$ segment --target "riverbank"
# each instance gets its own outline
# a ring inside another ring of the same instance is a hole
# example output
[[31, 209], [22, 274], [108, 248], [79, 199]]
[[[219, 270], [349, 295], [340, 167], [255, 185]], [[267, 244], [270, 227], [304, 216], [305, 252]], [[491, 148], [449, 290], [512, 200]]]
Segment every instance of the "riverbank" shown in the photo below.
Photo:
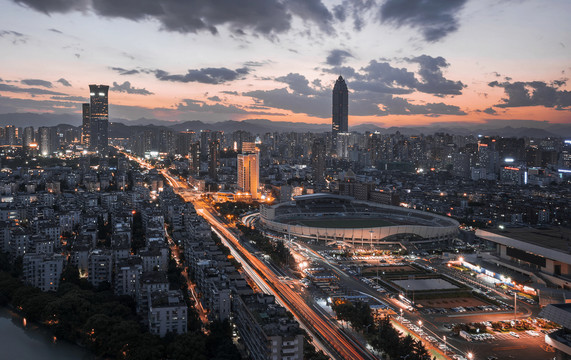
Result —
[[2, 356], [8, 359], [31, 360], [43, 359], [44, 360], [94, 360], [97, 358], [85, 349], [64, 340], [56, 340], [54, 344], [54, 336], [49, 330], [28, 321], [24, 321], [25, 318], [13, 311], [4, 307], [0, 307], [0, 337], [2, 340]]

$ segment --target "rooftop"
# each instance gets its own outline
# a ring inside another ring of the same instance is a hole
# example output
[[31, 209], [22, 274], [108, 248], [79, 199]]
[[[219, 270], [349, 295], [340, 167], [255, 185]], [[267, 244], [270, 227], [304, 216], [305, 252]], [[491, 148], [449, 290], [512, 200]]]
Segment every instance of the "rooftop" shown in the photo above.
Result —
[[552, 304], [548, 305], [541, 311], [539, 315], [564, 327], [571, 330], [571, 303], [566, 303], [564, 304]]
[[492, 233], [528, 243], [543, 247], [547, 247], [560, 250], [567, 252], [571, 251], [571, 229], [562, 227], [554, 227], [550, 226], [540, 227], [513, 227], [507, 226], [503, 229], [485, 229]]

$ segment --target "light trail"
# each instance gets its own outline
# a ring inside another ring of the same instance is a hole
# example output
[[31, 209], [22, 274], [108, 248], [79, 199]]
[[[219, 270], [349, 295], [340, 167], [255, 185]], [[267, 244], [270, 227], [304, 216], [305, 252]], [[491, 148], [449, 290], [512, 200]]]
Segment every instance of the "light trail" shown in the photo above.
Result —
[[312, 335], [317, 335], [322, 339], [331, 347], [333, 351], [326, 351], [329, 356], [336, 359], [340, 357], [344, 359], [376, 359], [367, 349], [362, 348], [360, 344], [343, 332], [339, 331], [329, 320], [325, 320], [318, 314], [302, 299], [300, 295], [287, 286], [284, 285], [276, 275], [261, 261], [256, 257], [247, 251], [240, 243], [236, 235], [231, 232], [219, 221], [210, 213], [206, 207], [201, 207], [201, 215], [226, 238], [229, 244], [243, 255], [242, 259], [247, 261], [256, 269], [255, 273], [259, 275], [260, 279], [273, 289], [272, 293], [276, 296], [280, 303], [284, 304], [288, 310], [294, 314], [300, 323], [304, 323]]

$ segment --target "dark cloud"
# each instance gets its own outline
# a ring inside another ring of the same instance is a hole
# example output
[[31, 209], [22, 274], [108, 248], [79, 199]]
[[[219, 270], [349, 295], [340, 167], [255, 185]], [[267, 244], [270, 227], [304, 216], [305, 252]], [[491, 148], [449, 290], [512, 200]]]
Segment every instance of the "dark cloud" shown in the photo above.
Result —
[[0, 38], [3, 38], [11, 40], [12, 44], [16, 45], [19, 44], [23, 44], [27, 42], [28, 38], [27, 36], [21, 33], [15, 31], [7, 30], [0, 30]]
[[60, 79], [56, 81], [60, 83], [64, 86], [69, 87], [71, 86], [71, 83], [67, 80], [63, 78], [60, 78]]
[[208, 105], [203, 101], [191, 99], [183, 99], [182, 103], [178, 104], [177, 109], [183, 111], [202, 112], [225, 113], [235, 113], [240, 114], [247, 113], [246, 111], [233, 105], [228, 105], [230, 106], [220, 104]]
[[214, 102], [220, 102], [221, 100], [221, 98], [217, 96], [210, 96], [212, 97], [208, 97], [207, 99]]
[[172, 75], [163, 70], [155, 70], [155, 74], [156, 78], [163, 81], [184, 82], [184, 83], [191, 82], [197, 82], [207, 84], [219, 84], [236, 80], [241, 78], [249, 72], [248, 68], [241, 68], [234, 70], [222, 67], [223, 68], [210, 68], [194, 69], [188, 70], [187, 74], [182, 75], [178, 74]]
[[315, 94], [317, 92], [309, 86], [309, 82], [304, 76], [297, 73], [289, 73], [288, 75], [276, 78], [275, 81], [282, 82], [288, 84], [289, 88], [295, 92], [300, 94], [305, 95]]
[[140, 71], [136, 69], [126, 69], [119, 67], [111, 67], [110, 69], [115, 71], [119, 73], [119, 75], [129, 75], [138, 74]]
[[[256, 33], [268, 35], [281, 33], [290, 29], [291, 25], [291, 14], [285, 4], [277, 0], [231, 0], [217, 1], [199, 0], [189, 1], [167, 0], [125, 0], [119, 1], [109, 0], [12, 0], [18, 3], [47, 14], [90, 10], [99, 15], [107, 17], [117, 17], [137, 21], [152, 19], [157, 20], [165, 30], [186, 33], [195, 33], [201, 31], [208, 31], [216, 34], [218, 26], [226, 25], [233, 29], [249, 29]], [[306, 15], [311, 19], [315, 17], [314, 12]], [[317, 6], [314, 11], [320, 10]], [[304, 13], [298, 15], [303, 17]]]
[[289, 10], [294, 14], [307, 21], [310, 21], [314, 23], [323, 31], [327, 33], [333, 33], [334, 31], [332, 25], [333, 16], [321, 0], [289, 0], [287, 3]]
[[505, 82], [501, 83], [494, 81], [487, 84], [491, 87], [499, 87], [504, 89], [507, 98], [503, 98], [501, 103], [494, 106], [502, 108], [530, 106], [541, 106], [555, 108], [559, 110], [571, 108], [571, 92], [566, 90], [558, 90], [559, 85], [555, 84], [551, 86], [542, 81], [522, 82]]
[[351, 88], [360, 91], [370, 91], [379, 93], [400, 94], [407, 94], [416, 91], [432, 94], [437, 96], [452, 95], [460, 95], [465, 86], [462, 82], [446, 79], [441, 70], [449, 66], [445, 59], [441, 57], [434, 58], [427, 55], [423, 55], [413, 58], [404, 58], [407, 62], [420, 64], [417, 74], [405, 68], [401, 68], [393, 67], [389, 62], [373, 60], [365, 67], [358, 71], [351, 67], [344, 67], [338, 66], [328, 69], [323, 69], [326, 73], [339, 74], [345, 78], [351, 80]]
[[52, 96], [51, 99], [56, 100], [61, 100], [77, 102], [82, 102], [80, 103], [88, 102], [88, 98], [80, 96]]
[[0, 96], [0, 113], [7, 113], [28, 112], [32, 110], [35, 112], [48, 112], [61, 114], [62, 113], [69, 113], [78, 112], [81, 106], [80, 103], [75, 102], [47, 100], [27, 99], [13, 98], [2, 96]]
[[220, 92], [226, 94], [231, 95], [238, 95], [238, 92], [236, 91], [222, 91]]
[[25, 79], [20, 81], [23, 84], [31, 86], [40, 86], [48, 88], [52, 88], [52, 83], [49, 81], [38, 79]]
[[421, 66], [418, 73], [422, 80], [416, 87], [416, 89], [422, 92], [440, 95], [460, 95], [465, 85], [460, 81], [455, 81], [444, 78], [442, 71], [442, 69], [448, 67], [449, 65], [443, 57], [433, 57], [426, 55], [422, 55], [414, 58], [406, 59], [410, 62], [417, 63]]
[[483, 110], [475, 110], [478, 112], [482, 112], [490, 115], [494, 115], [497, 114], [497, 111], [491, 107], [490, 107], [488, 108], [487, 108]]
[[0, 92], [24, 93], [27, 93], [31, 95], [67, 95], [62, 93], [44, 89], [36, 88], [23, 88], [12, 85], [4, 84], [0, 84]]
[[467, 0], [410, 0], [406, 1], [398, 0], [386, 0], [380, 8], [380, 21], [392, 24], [398, 27], [407, 26], [419, 29], [427, 42], [434, 42], [440, 40], [449, 34], [456, 31], [459, 27], [458, 20], [458, 14], [463, 7]]
[[78, 10], [85, 10], [89, 2], [88, 0], [12, 0], [15, 2], [33, 9], [46, 14], [61, 12], [62, 13]]
[[339, 21], [344, 22], [349, 17], [351, 17], [353, 21], [353, 26], [355, 30], [360, 31], [365, 24], [364, 16], [372, 11], [370, 10], [377, 5], [375, 0], [344, 0], [341, 4], [333, 7], [333, 14], [335, 18]]
[[255, 99], [259, 99], [263, 105], [268, 107], [282, 109], [291, 111], [295, 113], [304, 113], [313, 116], [325, 118], [331, 116], [331, 101], [330, 96], [325, 96], [325, 94], [314, 96], [303, 95], [298, 93], [289, 93], [286, 88], [281, 88], [266, 91], [262, 90], [256, 90], [244, 93], [242, 95], [251, 97]]
[[347, 16], [346, 11], [346, 7], [342, 5], [335, 5], [333, 9], [333, 14], [336, 19], [342, 22], [343, 22], [346, 20]]
[[117, 82], [113, 82], [113, 86], [109, 89], [112, 91], [119, 92], [124, 92], [129, 94], [144, 95], [152, 95], [153, 93], [149, 91], [144, 88], [138, 88], [132, 87], [129, 81], [126, 81], [122, 84], [118, 84]]
[[329, 33], [335, 32], [332, 23], [335, 18], [321, 0], [221, 0], [217, 1], [201, 0], [191, 0], [185, 1], [173, 0], [11, 0], [17, 3], [46, 14], [57, 13], [66, 13], [74, 11], [91, 12], [104, 17], [113, 18], [123, 18], [135, 21], [156, 20], [164, 30], [185, 33], [194, 33], [206, 31], [216, 35], [220, 26], [228, 27], [232, 33], [241, 36], [248, 32], [256, 36], [261, 34], [271, 38], [279, 34], [289, 31], [292, 27], [292, 21], [294, 16], [309, 24], [315, 24], [321, 31]]
[[54, 28], [51, 28], [47, 30], [58, 34], [63, 34], [63, 32], [59, 30]]
[[349, 57], [353, 57], [352, 54], [345, 50], [338, 49], [334, 49], [329, 52], [329, 54], [326, 59], [326, 63], [329, 65], [334, 66], [341, 66], [345, 59]]
[[413, 73], [404, 68], [398, 68], [392, 67], [388, 62], [379, 62], [372, 60], [367, 67], [361, 69], [359, 73], [355, 72], [355, 79], [351, 84], [352, 88], [359, 91], [369, 91], [378, 93], [401, 94], [413, 93], [413, 89], [417, 86], [418, 82]]
[[265, 65], [271, 61], [267, 60], [265, 61], [248, 61], [244, 63], [244, 66], [247, 67], [260, 67], [264, 65]]
[[177, 110], [187, 112], [215, 113], [216, 114], [240, 114], [263, 115], [283, 115], [283, 114], [267, 112], [265, 111], [248, 111], [242, 108], [232, 105], [217, 104], [211, 105], [205, 103], [204, 101], [191, 99], [183, 99], [182, 102], [177, 105]]

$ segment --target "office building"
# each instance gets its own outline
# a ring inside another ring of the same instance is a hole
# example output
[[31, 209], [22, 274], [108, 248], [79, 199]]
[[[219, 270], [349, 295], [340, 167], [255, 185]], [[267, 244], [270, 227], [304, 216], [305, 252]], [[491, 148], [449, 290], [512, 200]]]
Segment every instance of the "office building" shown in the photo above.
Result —
[[238, 174], [237, 185], [239, 190], [251, 194], [253, 199], [257, 199], [259, 195], [258, 189], [259, 187], [259, 152], [255, 147], [253, 143], [243, 143], [242, 149], [242, 153], [237, 155], [238, 169]]
[[90, 133], [89, 140], [91, 150], [99, 152], [106, 152], [108, 145], [108, 122], [109, 118], [108, 111], [108, 94], [109, 86], [105, 85], [89, 85], [90, 89], [89, 120], [89, 129]]
[[343, 133], [348, 132], [348, 89], [344, 79], [340, 75], [335, 84], [333, 89], [332, 110], [332, 128], [333, 138], [336, 139], [338, 133]]

